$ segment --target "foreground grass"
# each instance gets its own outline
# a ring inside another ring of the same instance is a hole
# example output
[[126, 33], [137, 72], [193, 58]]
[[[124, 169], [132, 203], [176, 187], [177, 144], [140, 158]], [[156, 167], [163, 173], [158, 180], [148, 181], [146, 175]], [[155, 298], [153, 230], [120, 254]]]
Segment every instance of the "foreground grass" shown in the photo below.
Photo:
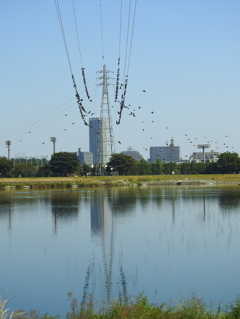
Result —
[[[121, 300], [116, 302], [112, 302], [109, 306], [105, 307], [103, 306], [97, 311], [94, 310], [96, 305], [91, 297], [88, 300], [85, 304], [78, 304], [76, 299], [71, 298], [70, 307], [71, 311], [65, 315], [67, 319], [137, 319], [135, 318], [144, 319], [156, 319], [158, 318], [165, 319], [225, 319], [240, 318], [240, 300], [238, 297], [235, 302], [231, 303], [222, 310], [220, 304], [217, 310], [214, 311], [208, 308], [204, 303], [202, 299], [194, 295], [191, 299], [185, 299], [174, 306], [162, 303], [164, 304], [157, 305], [150, 303], [146, 297], [141, 294], [133, 301], [126, 301]], [[10, 319], [14, 317], [21, 319], [40, 319], [61, 318], [58, 316], [50, 316], [47, 314], [41, 316], [35, 311], [28, 313], [9, 311], [4, 308], [7, 302], [0, 302], [0, 310], [2, 304], [2, 312], [0, 312], [0, 319]]]
[[77, 188], [84, 187], [115, 186], [123, 186], [136, 185], [140, 186], [143, 184], [175, 184], [179, 181], [187, 183], [194, 183], [206, 181], [211, 182], [218, 184], [236, 184], [240, 183], [240, 174], [205, 174], [203, 175], [153, 175], [131, 176], [98, 176], [76, 177], [52, 177], [16, 178], [0, 178], [0, 188], [3, 189], [7, 186], [13, 186], [20, 188], [27, 186], [38, 189], [41, 188], [72, 188], [74, 184]]

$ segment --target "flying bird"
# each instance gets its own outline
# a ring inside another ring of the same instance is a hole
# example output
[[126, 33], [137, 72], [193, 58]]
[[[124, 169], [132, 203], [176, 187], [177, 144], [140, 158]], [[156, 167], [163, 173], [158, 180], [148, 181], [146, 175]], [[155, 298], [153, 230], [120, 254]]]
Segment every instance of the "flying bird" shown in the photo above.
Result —
[[146, 90], [142, 90], [142, 92], [146, 92]]

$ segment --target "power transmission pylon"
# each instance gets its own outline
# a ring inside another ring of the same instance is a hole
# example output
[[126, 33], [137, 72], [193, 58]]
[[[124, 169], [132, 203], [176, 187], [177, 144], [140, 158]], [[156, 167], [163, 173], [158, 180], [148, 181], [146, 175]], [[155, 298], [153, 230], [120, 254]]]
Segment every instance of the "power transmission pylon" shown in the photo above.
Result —
[[96, 79], [103, 81], [97, 85], [102, 86], [102, 98], [101, 102], [100, 123], [100, 131], [98, 136], [99, 138], [98, 148], [97, 161], [100, 170], [97, 174], [101, 175], [101, 168], [106, 165], [110, 158], [111, 154], [115, 153], [115, 149], [114, 138], [110, 106], [108, 90], [108, 86], [113, 84], [108, 82], [109, 79], [114, 79], [107, 74], [113, 72], [106, 69], [105, 63], [103, 66], [103, 70], [96, 72], [98, 73], [102, 73], [102, 75]]

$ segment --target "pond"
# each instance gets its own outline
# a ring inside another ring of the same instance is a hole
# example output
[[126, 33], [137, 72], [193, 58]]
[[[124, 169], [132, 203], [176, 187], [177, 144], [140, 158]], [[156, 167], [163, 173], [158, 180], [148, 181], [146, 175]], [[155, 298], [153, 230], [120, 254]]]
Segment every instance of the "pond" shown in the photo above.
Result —
[[7, 307], [29, 311], [35, 309], [42, 314], [59, 315], [63, 318], [70, 309], [68, 298], [68, 291], [80, 302], [86, 301], [90, 294], [96, 300], [109, 300], [134, 296], [143, 292], [152, 303], [168, 302], [189, 297], [195, 292], [215, 308], [220, 302], [224, 305], [235, 300], [240, 291], [240, 256], [239, 252], [240, 234], [240, 187], [200, 186], [195, 187], [185, 186], [152, 186], [148, 187], [105, 188], [91, 189], [38, 191], [28, 190], [22, 191], [12, 190], [0, 192], [0, 295], [4, 299], [11, 299]]

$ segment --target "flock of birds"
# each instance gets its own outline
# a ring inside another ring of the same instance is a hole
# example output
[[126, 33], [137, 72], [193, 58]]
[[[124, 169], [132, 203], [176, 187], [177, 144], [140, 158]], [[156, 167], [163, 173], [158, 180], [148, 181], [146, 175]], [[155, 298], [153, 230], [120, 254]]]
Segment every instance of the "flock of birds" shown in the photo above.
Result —
[[[213, 141], [212, 139], [208, 139], [205, 135], [204, 138], [192, 137], [187, 133], [185, 133], [185, 142], [196, 149], [199, 143], [200, 144], [210, 144], [211, 149], [214, 149], [216, 152], [220, 147], [222, 152], [223, 146], [225, 149], [225, 151], [233, 151], [234, 147], [229, 145], [225, 140], [222, 144], [217, 141]], [[141, 114], [140, 117], [140, 123], [136, 124], [139, 126], [139, 130], [140, 130], [145, 133], [150, 131], [150, 142], [151, 144], [153, 139], [154, 141], [154, 137], [149, 127], [149, 123], [153, 124], [155, 121], [155, 115], [154, 110], [150, 110], [152, 111], [149, 111], [150, 115], [152, 118], [145, 120], [141, 120]], [[125, 116], [127, 115], [133, 118], [138, 118], [139, 113], [138, 112], [143, 108], [140, 106], [138, 106], [132, 109], [131, 104], [129, 104], [123, 107], [129, 111], [125, 114]], [[166, 140], [165, 143], [160, 143], [162, 144], [166, 144], [163, 146], [170, 146], [171, 144], [171, 139], [173, 142], [174, 138], [175, 137], [171, 136], [170, 140]], [[96, 115], [94, 114], [96, 113], [91, 110], [87, 112], [87, 115], [92, 116]], [[149, 151], [149, 147], [143, 146], [143, 150], [145, 151]], [[124, 144], [122, 140], [118, 140], [117, 144]], [[164, 128], [170, 132], [170, 127], [167, 126]], [[69, 116], [66, 112], [63, 116], [67, 117]], [[62, 130], [67, 131], [67, 126]], [[75, 125], [75, 122], [71, 122], [71, 125]], [[146, 90], [142, 90], [143, 93], [146, 93]], [[32, 131], [29, 131], [28, 134], [32, 134]], [[223, 137], [228, 138], [228, 134]], [[44, 146], [45, 142], [45, 141], [41, 142]], [[185, 155], [185, 157], [189, 157], [189, 155]], [[159, 138], [158, 140], [158, 145], [159, 143]], [[113, 105], [112, 108], [114, 108]], [[19, 141], [22, 142], [22, 140]]]

